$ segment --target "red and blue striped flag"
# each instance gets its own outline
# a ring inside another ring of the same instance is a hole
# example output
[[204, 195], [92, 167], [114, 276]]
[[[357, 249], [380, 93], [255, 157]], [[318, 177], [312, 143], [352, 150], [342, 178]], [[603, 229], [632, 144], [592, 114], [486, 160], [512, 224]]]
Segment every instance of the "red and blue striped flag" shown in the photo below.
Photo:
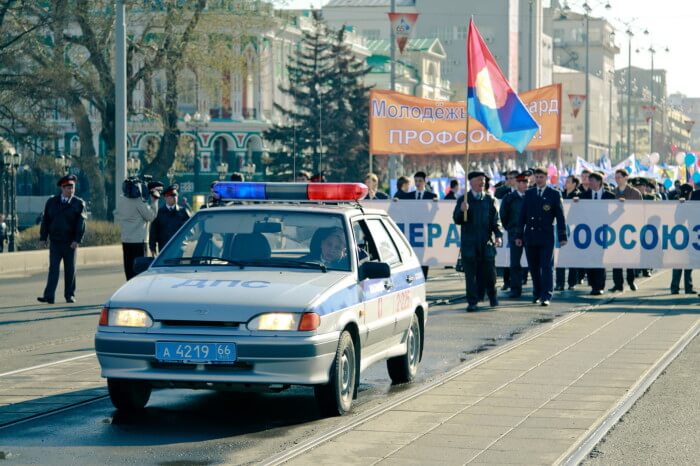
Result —
[[469, 24], [467, 43], [467, 81], [468, 89], [467, 96], [468, 114], [477, 120], [491, 133], [500, 140], [516, 148], [519, 152], [523, 152], [530, 141], [539, 129], [539, 126], [520, 99], [510, 86], [477, 29], [472, 18]]

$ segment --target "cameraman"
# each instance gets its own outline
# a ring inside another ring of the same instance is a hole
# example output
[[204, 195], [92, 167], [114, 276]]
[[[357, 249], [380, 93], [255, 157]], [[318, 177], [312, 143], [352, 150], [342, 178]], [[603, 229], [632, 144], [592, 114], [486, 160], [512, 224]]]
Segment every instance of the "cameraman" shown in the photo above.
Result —
[[123, 258], [125, 274], [128, 281], [135, 276], [133, 269], [134, 259], [146, 256], [148, 239], [149, 223], [156, 218], [158, 210], [158, 201], [164, 185], [159, 182], [146, 182], [133, 178], [129, 178], [123, 182], [123, 199], [117, 211], [115, 216], [120, 226], [123, 251]]

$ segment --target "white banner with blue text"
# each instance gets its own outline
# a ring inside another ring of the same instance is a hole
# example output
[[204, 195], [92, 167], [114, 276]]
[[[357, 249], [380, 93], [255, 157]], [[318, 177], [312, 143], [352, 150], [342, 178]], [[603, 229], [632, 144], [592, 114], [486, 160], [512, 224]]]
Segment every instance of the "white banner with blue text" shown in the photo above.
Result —
[[[689, 269], [700, 268], [700, 202], [652, 201], [598, 201], [582, 200], [578, 202], [564, 201], [564, 205], [569, 241], [564, 247], [556, 246], [555, 265], [561, 267], [598, 268], [670, 268]], [[460, 226], [453, 223], [452, 214], [455, 205], [454, 201], [431, 201], [402, 200], [398, 201], [371, 201], [361, 202], [365, 206], [385, 210], [399, 226], [420, 258], [423, 265], [438, 265], [453, 266], [457, 259], [460, 241]], [[498, 266], [509, 266], [508, 242], [504, 238], [504, 246], [499, 249], [496, 262]]]

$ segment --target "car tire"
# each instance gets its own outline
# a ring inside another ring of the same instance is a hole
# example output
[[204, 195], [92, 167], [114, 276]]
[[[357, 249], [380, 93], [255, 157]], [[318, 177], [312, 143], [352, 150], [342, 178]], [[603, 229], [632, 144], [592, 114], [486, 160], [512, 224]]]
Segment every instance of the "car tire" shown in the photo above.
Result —
[[420, 360], [422, 349], [421, 329], [418, 317], [414, 312], [407, 332], [406, 343], [406, 354], [391, 358], [387, 360], [387, 366], [388, 372], [393, 384], [400, 384], [410, 382], [415, 378]]
[[356, 364], [356, 354], [353, 341], [349, 332], [344, 331], [340, 337], [334, 361], [331, 369], [329, 383], [314, 386], [315, 395], [321, 414], [328, 417], [343, 415], [350, 411], [354, 395], [357, 375]]
[[112, 379], [107, 380], [109, 396], [114, 407], [119, 410], [126, 411], [134, 411], [143, 409], [148, 402], [151, 394], [152, 388], [148, 382], [136, 380]]

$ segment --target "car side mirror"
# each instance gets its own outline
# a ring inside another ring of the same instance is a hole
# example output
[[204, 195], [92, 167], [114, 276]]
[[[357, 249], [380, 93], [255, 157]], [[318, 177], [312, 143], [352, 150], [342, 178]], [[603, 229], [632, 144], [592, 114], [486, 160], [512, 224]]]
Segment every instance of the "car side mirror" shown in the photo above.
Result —
[[154, 257], [148, 257], [144, 256], [135, 258], [133, 266], [133, 270], [135, 274], [139, 274], [147, 270], [150, 266], [154, 259]]
[[359, 277], [361, 281], [365, 279], [375, 279], [390, 278], [391, 274], [391, 269], [387, 263], [379, 262], [372, 262], [368, 261], [361, 264], [359, 268]]

